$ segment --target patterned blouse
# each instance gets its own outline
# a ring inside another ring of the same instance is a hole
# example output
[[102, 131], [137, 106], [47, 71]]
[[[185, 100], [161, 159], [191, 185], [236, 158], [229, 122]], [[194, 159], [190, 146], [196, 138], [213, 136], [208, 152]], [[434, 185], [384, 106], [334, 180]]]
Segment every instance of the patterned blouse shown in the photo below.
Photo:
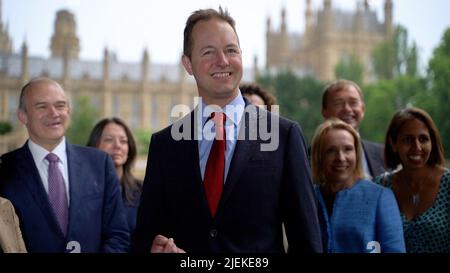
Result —
[[[406, 248], [408, 253], [450, 253], [450, 170], [446, 169], [442, 177], [435, 203], [428, 209], [414, 219], [408, 220], [402, 212], [401, 215], [403, 225]], [[387, 187], [393, 189], [393, 173], [385, 173], [375, 178], [373, 182]]]

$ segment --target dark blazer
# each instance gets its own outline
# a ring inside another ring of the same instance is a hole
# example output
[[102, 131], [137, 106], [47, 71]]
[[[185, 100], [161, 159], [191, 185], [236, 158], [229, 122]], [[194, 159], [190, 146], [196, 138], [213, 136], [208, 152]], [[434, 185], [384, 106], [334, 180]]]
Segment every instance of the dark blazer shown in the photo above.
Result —
[[124, 213], [122, 200], [120, 194], [119, 184], [112, 161], [109, 156], [105, 153], [93, 148], [75, 146], [67, 143], [66, 149], [67, 153], [70, 190], [69, 223], [67, 237], [66, 239], [60, 229], [30, 151], [27, 144], [16, 150], [3, 155], [0, 171], [2, 179], [0, 186], [1, 195], [9, 199], [13, 204], [20, 220], [20, 224], [27, 250], [31, 252], [68, 252], [72, 251], [91, 252], [127, 252], [129, 245], [129, 232]]
[[367, 161], [370, 173], [372, 177], [373, 178], [385, 172], [386, 171], [384, 165], [384, 147], [382, 144], [371, 142], [366, 140], [362, 140], [362, 144], [365, 155], [365, 157]]
[[[190, 136], [193, 137], [192, 131], [184, 125], [189, 124], [194, 128], [193, 112], [173, 125], [153, 135], [151, 140], [148, 161], [136, 228], [132, 238], [132, 252], [149, 252], [154, 238], [158, 234], [173, 238], [176, 244], [187, 252], [213, 253], [222, 252], [231, 253], [284, 252], [282, 230], [282, 225], [284, 221], [290, 252], [322, 252], [321, 238], [317, 210], [317, 201], [314, 194], [303, 134], [298, 125], [283, 118], [279, 118], [279, 147], [273, 151], [260, 151], [260, 144], [264, 142], [260, 137], [259, 132], [256, 140], [238, 140], [234, 152], [216, 215], [213, 219], [207, 205], [199, 164], [198, 139], [175, 141], [171, 135], [172, 127], [180, 128], [180, 132], [191, 131]], [[250, 126], [270, 120], [271, 113], [254, 107], [246, 107], [249, 111], [242, 117], [240, 135], [254, 132], [260, 127]]]
[[142, 191], [142, 181], [135, 179], [136, 181], [136, 187], [131, 189], [132, 188], [129, 189], [131, 197], [132, 200], [127, 200], [125, 194], [123, 186], [121, 188], [125, 214], [130, 232], [130, 234], [132, 233], [136, 225], [137, 212]]

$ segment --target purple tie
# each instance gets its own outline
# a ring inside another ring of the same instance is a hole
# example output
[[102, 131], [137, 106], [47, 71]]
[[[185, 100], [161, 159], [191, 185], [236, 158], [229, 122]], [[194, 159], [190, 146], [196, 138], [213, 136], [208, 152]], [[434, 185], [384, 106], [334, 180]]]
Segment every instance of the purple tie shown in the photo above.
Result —
[[68, 204], [64, 179], [60, 170], [58, 166], [58, 156], [50, 152], [45, 158], [49, 161], [48, 174], [48, 192], [49, 200], [52, 206], [62, 232], [66, 236], [68, 221]]

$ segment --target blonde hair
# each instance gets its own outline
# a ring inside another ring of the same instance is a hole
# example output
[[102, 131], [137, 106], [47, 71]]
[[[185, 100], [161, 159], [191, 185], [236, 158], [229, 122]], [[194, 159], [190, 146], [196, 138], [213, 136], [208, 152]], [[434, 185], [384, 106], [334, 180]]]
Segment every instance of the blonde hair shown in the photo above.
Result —
[[326, 179], [324, 175], [323, 169], [324, 138], [327, 133], [332, 130], [344, 130], [349, 132], [353, 137], [354, 141], [354, 145], [356, 152], [356, 167], [354, 171], [354, 178], [359, 179], [364, 178], [364, 173], [362, 165], [361, 156], [362, 150], [359, 135], [352, 126], [336, 118], [330, 118], [323, 122], [316, 130], [312, 140], [311, 155], [311, 163], [313, 180], [316, 184], [323, 185], [327, 183]]

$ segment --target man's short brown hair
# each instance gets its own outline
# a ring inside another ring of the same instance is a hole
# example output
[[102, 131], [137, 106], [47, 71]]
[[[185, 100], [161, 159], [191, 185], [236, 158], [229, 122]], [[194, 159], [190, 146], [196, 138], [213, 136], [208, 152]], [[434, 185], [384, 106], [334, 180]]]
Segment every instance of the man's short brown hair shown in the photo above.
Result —
[[330, 93], [339, 91], [349, 86], [353, 86], [356, 89], [360, 96], [361, 101], [364, 102], [364, 96], [362, 91], [358, 84], [352, 81], [343, 79], [339, 79], [327, 85], [324, 89], [322, 93], [322, 109], [326, 109], [327, 107], [327, 100]]
[[[191, 14], [187, 20], [186, 25], [184, 31], [183, 54], [190, 58], [191, 56], [193, 44], [192, 37], [192, 32], [195, 25], [200, 21], [204, 20], [206, 21], [215, 18], [222, 20], [226, 22], [231, 26], [235, 33], [238, 38], [238, 36], [235, 27], [235, 20], [231, 17], [226, 9], [224, 10], [219, 5], [219, 10], [217, 11], [213, 9], [202, 9], [195, 11]], [[238, 40], [239, 43], [239, 37]]]

